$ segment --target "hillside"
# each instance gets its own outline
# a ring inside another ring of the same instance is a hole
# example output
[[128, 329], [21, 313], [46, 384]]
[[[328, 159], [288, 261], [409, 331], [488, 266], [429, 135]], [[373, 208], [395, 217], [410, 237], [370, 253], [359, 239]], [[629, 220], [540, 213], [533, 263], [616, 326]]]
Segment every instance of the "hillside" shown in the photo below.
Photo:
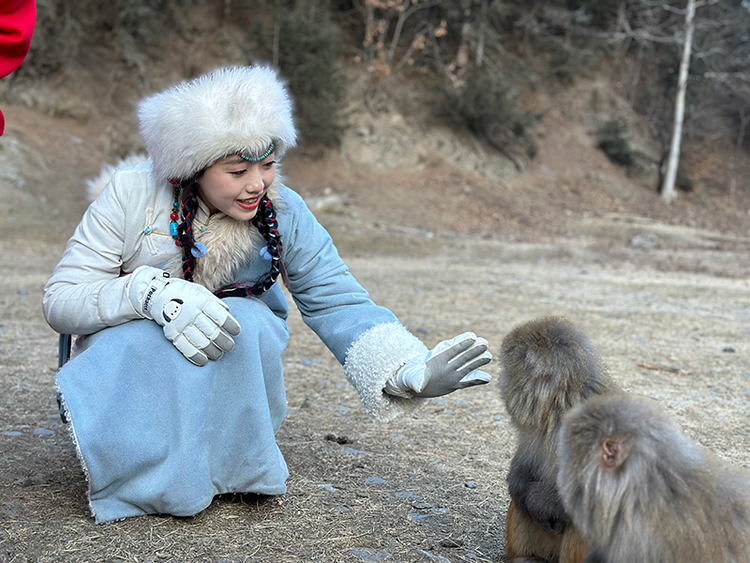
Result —
[[[464, 130], [453, 129], [434, 116], [408, 81], [391, 89], [392, 99], [387, 109], [374, 114], [365, 108], [362, 68], [350, 67], [351, 84], [347, 110], [347, 125], [340, 148], [302, 146], [288, 153], [281, 170], [291, 187], [324, 207], [320, 212], [341, 245], [371, 249], [370, 236], [356, 237], [357, 232], [417, 232], [458, 235], [512, 241], [553, 241], [572, 238], [637, 261], [654, 260], [663, 268], [701, 269], [700, 258], [671, 254], [670, 248], [691, 249], [700, 252], [744, 249], [750, 236], [750, 158], [740, 160], [738, 189], [733, 202], [727, 192], [727, 156], [733, 148], [722, 140], [700, 145], [685, 144], [683, 161], [695, 184], [692, 192], [681, 192], [673, 205], [664, 204], [657, 195], [658, 174], [655, 163], [644, 167], [637, 176], [630, 176], [596, 147], [596, 128], [613, 115], [627, 115], [633, 127], [631, 143], [652, 162], [658, 157], [647, 134], [648, 124], [631, 112], [605, 71], [592, 70], [567, 88], [555, 84], [528, 95], [525, 104], [544, 116], [533, 132], [539, 152], [520, 173], [508, 159]], [[134, 113], [141, 91], [175, 81], [174, 62], [169, 56], [150, 62], [142, 84], [135, 70], [123, 74], [109, 68], [73, 68], [55, 81], [24, 82], [9, 89], [11, 102], [3, 106], [7, 120], [6, 134], [0, 140], [0, 168], [4, 177], [0, 189], [10, 208], [10, 219], [2, 230], [33, 224], [37, 229], [30, 236], [58, 242], [67, 238], [86, 205], [85, 180], [97, 174], [102, 164], [141, 150]], [[236, 61], [216, 56], [217, 44], [199, 59], [205, 69]], [[721, 267], [717, 273], [744, 276], [743, 265]]]

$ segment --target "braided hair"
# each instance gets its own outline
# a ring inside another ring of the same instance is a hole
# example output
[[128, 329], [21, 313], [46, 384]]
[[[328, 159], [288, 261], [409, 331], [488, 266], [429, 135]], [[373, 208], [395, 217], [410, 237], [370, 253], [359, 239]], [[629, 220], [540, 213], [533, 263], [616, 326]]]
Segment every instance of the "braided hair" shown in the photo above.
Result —
[[[254, 285], [234, 284], [223, 287], [214, 292], [219, 298], [237, 296], [244, 297], [252, 295], [261, 296], [273, 286], [280, 274], [284, 282], [288, 286], [288, 279], [281, 257], [283, 246], [276, 217], [276, 211], [272, 202], [266, 193], [259, 202], [258, 211], [251, 221], [263, 237], [266, 243], [266, 250], [270, 258], [271, 263], [269, 271]], [[182, 248], [183, 259], [182, 266], [184, 279], [192, 282], [196, 259], [196, 254], [193, 250], [196, 244], [192, 226], [198, 207], [198, 182], [194, 178], [180, 183], [180, 189], [183, 194], [181, 208], [182, 221], [178, 226], [178, 232], [177, 241]]]
[[283, 247], [280, 233], [278, 231], [278, 224], [276, 218], [276, 212], [273, 204], [266, 194], [260, 200], [257, 213], [251, 220], [252, 224], [258, 228], [266, 243], [266, 249], [271, 261], [270, 269], [258, 282], [251, 286], [243, 284], [234, 284], [226, 286], [214, 292], [219, 298], [238, 296], [238, 297], [261, 296], [273, 286], [280, 274], [285, 284], [288, 285], [288, 280], [281, 256]]
[[183, 220], [178, 226], [177, 242], [182, 248], [183, 260], [182, 264], [183, 278], [188, 281], [193, 281], [193, 275], [195, 268], [196, 257], [193, 251], [196, 243], [192, 226], [195, 218], [198, 207], [198, 184], [195, 178], [181, 182], [180, 187], [182, 195], [181, 213]]

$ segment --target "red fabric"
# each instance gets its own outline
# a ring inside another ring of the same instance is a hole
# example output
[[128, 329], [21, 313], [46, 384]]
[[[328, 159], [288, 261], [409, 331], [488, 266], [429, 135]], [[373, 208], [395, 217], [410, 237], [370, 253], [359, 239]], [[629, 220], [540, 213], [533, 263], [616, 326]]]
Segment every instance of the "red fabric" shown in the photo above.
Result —
[[[36, 9], [35, 0], [0, 0], [0, 78], [7, 76], [18, 68], [28, 53], [36, 20]], [[4, 130], [4, 118], [0, 111], [0, 136]]]
[[36, 8], [34, 0], [0, 0], [0, 79], [17, 69], [28, 53], [36, 19]]

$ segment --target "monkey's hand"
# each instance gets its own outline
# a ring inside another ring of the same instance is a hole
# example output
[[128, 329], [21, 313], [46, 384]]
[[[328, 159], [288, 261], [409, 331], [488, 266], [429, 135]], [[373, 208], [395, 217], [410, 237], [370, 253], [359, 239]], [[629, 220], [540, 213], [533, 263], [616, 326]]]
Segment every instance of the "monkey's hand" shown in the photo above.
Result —
[[400, 368], [396, 374], [387, 381], [384, 389], [386, 393], [406, 398], [418, 397], [425, 398], [441, 396], [459, 389], [490, 382], [491, 376], [477, 369], [491, 362], [492, 357], [486, 339], [478, 338], [474, 333], [468, 332], [451, 339], [440, 343], [426, 355], [413, 359]]
[[535, 522], [543, 529], [549, 533], [555, 535], [561, 534], [565, 531], [568, 526], [567, 520], [551, 516], [546, 519], [534, 519]]
[[607, 563], [606, 557], [597, 549], [592, 547], [591, 551], [589, 553], [585, 558], [583, 563]]
[[562, 534], [570, 523], [554, 483], [548, 480], [540, 479], [538, 471], [530, 460], [521, 458], [517, 454], [512, 461], [509, 473], [507, 478], [511, 497], [515, 502], [518, 509], [528, 515], [537, 525], [550, 534]]
[[559, 496], [554, 485], [543, 481], [533, 481], [528, 483], [525, 493], [517, 502], [528, 513], [535, 523], [550, 534], [562, 534], [570, 523], [567, 515], [564, 510]]

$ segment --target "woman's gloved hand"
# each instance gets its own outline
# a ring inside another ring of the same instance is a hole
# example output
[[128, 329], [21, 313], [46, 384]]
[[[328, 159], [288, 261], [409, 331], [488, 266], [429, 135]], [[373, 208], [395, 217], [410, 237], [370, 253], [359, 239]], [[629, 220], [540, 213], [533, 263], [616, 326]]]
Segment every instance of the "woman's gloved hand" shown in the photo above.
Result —
[[477, 370], [492, 360], [487, 341], [471, 332], [467, 332], [452, 339], [441, 342], [432, 350], [425, 355], [411, 360], [401, 367], [395, 375], [389, 379], [385, 386], [384, 391], [389, 394], [406, 398], [418, 397], [425, 398], [441, 396], [466, 387], [488, 383], [491, 379], [490, 375]]
[[231, 350], [234, 346], [233, 336], [240, 334], [240, 325], [230, 313], [227, 305], [203, 286], [180, 279], [170, 277], [168, 273], [155, 267], [141, 266], [134, 271], [126, 287], [127, 296], [134, 309], [144, 317], [153, 320], [162, 327], [165, 335], [188, 360], [199, 366], [205, 366], [209, 361], [221, 358], [224, 352]]

